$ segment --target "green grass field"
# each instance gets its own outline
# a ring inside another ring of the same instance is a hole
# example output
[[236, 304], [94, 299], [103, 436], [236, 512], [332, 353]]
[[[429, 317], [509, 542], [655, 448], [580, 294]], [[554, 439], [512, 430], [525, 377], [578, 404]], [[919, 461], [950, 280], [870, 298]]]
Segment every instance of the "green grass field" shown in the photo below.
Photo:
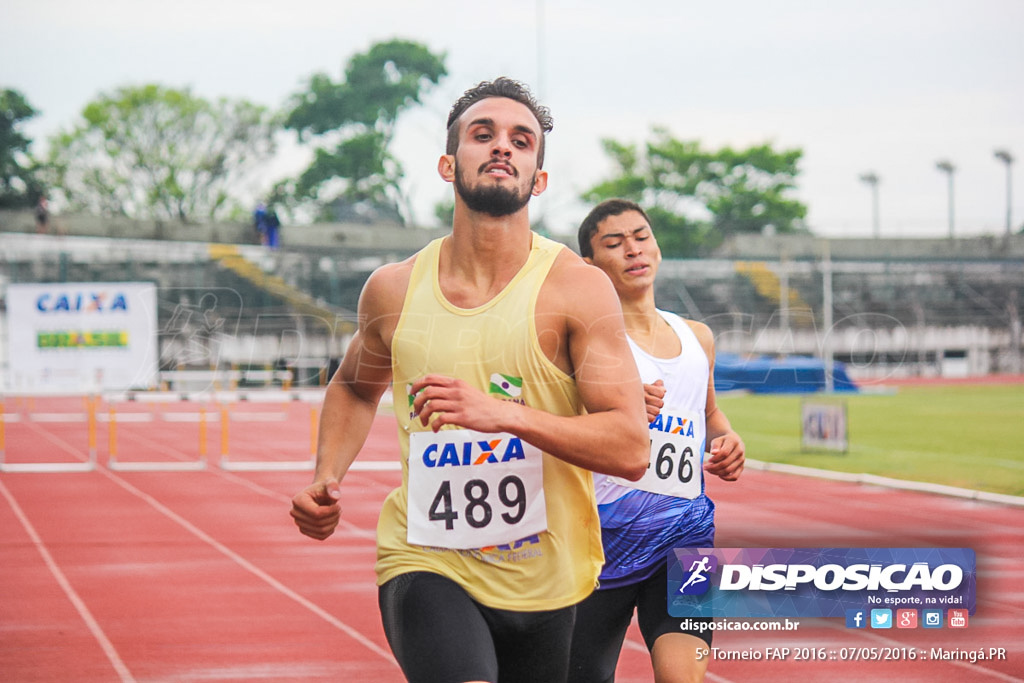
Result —
[[[746, 457], [762, 461], [854, 473], [868, 473], [892, 478], [932, 483], [1024, 497], [1024, 384], [901, 386], [895, 393], [843, 395], [825, 398], [805, 395], [721, 395], [717, 399], [746, 445]], [[849, 450], [845, 454], [824, 450], [801, 451], [801, 402], [805, 400], [845, 401], [848, 408]]]

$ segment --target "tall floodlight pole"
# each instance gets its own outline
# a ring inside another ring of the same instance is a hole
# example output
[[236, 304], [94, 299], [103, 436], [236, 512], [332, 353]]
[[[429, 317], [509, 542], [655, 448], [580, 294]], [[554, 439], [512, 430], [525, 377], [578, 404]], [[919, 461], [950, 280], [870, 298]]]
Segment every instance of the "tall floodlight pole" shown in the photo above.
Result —
[[880, 181], [879, 175], [872, 171], [861, 175], [860, 180], [870, 186], [872, 194], [873, 220], [873, 234], [876, 239], [880, 237], [879, 199], [878, 198], [878, 185]]
[[936, 163], [936, 168], [941, 171], [947, 174], [948, 182], [948, 213], [949, 235], [950, 239], [954, 237], [954, 175], [956, 168], [949, 160], [942, 160]]
[[[545, 28], [544, 15], [545, 11], [544, 0], [536, 0], [535, 9], [536, 31], [536, 59], [537, 79], [533, 92], [539, 101], [544, 101], [545, 83], [544, 84], [545, 68], [544, 64]], [[535, 203], [533, 227], [538, 228], [545, 225], [545, 207], [549, 199]]]
[[1007, 236], [1012, 233], [1012, 180], [1011, 167], [1014, 160], [1011, 154], [1006, 150], [1001, 149], [995, 151], [994, 156], [1006, 165], [1006, 222], [1005, 227]]
[[544, 33], [544, 0], [536, 0], [537, 43], [536, 47], [537, 69], [537, 83], [536, 92], [537, 98], [542, 100], [544, 96], [544, 44], [545, 40]]
[[834, 378], [833, 333], [833, 290], [830, 242], [826, 238], [823, 242], [822, 261], [822, 277], [823, 295], [822, 308], [824, 335], [822, 342], [822, 351], [824, 366], [825, 391], [829, 393], [833, 392], [835, 388]]

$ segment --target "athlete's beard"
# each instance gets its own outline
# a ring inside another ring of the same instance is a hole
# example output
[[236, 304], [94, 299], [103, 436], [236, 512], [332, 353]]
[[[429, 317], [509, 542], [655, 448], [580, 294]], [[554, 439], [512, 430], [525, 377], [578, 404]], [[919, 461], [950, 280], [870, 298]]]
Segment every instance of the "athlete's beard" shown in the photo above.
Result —
[[[462, 174], [457, 168], [454, 181], [456, 191], [469, 209], [495, 217], [501, 217], [514, 214], [527, 205], [532, 194], [527, 190], [520, 193], [520, 187], [505, 187], [500, 185], [478, 186], [472, 189], [463, 181]], [[535, 175], [528, 187], [533, 187]]]

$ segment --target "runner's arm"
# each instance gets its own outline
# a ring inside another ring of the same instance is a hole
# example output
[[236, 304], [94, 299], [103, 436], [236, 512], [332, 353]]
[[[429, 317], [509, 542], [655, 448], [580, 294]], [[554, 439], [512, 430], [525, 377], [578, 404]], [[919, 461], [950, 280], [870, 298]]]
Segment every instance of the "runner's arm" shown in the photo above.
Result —
[[743, 470], [745, 461], [745, 446], [741, 438], [732, 428], [730, 422], [725, 414], [717, 405], [714, 380], [715, 349], [713, 335], [710, 329], [704, 324], [692, 321], [687, 321], [707, 355], [709, 370], [705, 415], [708, 450], [711, 456], [705, 463], [704, 468], [706, 472], [727, 481], [734, 481], [738, 479]]
[[302, 534], [322, 540], [332, 534], [340, 518], [340, 483], [364, 444], [376, 414], [378, 402], [391, 381], [390, 333], [400, 308], [393, 310], [402, 283], [401, 274], [386, 266], [372, 275], [360, 297], [359, 314], [361, 325], [348, 347], [338, 370], [328, 383], [321, 412], [314, 482], [293, 497], [291, 515]]

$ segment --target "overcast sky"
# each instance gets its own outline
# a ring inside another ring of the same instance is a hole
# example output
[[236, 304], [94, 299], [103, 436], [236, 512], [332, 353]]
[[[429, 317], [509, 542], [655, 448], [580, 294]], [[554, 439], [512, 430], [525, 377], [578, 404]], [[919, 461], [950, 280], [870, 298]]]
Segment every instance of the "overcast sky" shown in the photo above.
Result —
[[[143, 0], [0, 0], [0, 87], [19, 89], [41, 114], [27, 128], [41, 149], [48, 135], [73, 126], [86, 102], [122, 86], [153, 82], [172, 87], [189, 86], [203, 97], [245, 98], [277, 109], [317, 71], [339, 80], [346, 60], [374, 43], [394, 38], [415, 40], [446, 56], [449, 74], [423, 107], [400, 122], [395, 151], [403, 164], [419, 221], [432, 222], [432, 205], [451, 191], [436, 175], [436, 160], [443, 150], [444, 122], [451, 101], [474, 83], [504, 74], [529, 83], [554, 113], [555, 127], [548, 144], [549, 190], [532, 205], [554, 231], [571, 232], [587, 210], [577, 199], [579, 193], [607, 176], [611, 168], [600, 146], [602, 137], [640, 144], [658, 124], [680, 139], [697, 140], [712, 148], [766, 143], [804, 151], [797, 197], [808, 205], [810, 229], [823, 236], [872, 235], [871, 189], [858, 178], [869, 170], [879, 175], [881, 233], [892, 236], [943, 236], [948, 234], [947, 177], [935, 164], [944, 158], [955, 164], [955, 230], [958, 235], [999, 234], [1006, 228], [1006, 166], [993, 157], [997, 148], [1024, 159], [1024, 0], [723, 0], [537, 0], [499, 4], [449, 0], [289, 0], [182, 0], [160, 3]], [[1024, 224], [1024, 168], [1013, 165], [1014, 225]], [[300, 171], [303, 159], [294, 152], [281, 156], [273, 174]]]

